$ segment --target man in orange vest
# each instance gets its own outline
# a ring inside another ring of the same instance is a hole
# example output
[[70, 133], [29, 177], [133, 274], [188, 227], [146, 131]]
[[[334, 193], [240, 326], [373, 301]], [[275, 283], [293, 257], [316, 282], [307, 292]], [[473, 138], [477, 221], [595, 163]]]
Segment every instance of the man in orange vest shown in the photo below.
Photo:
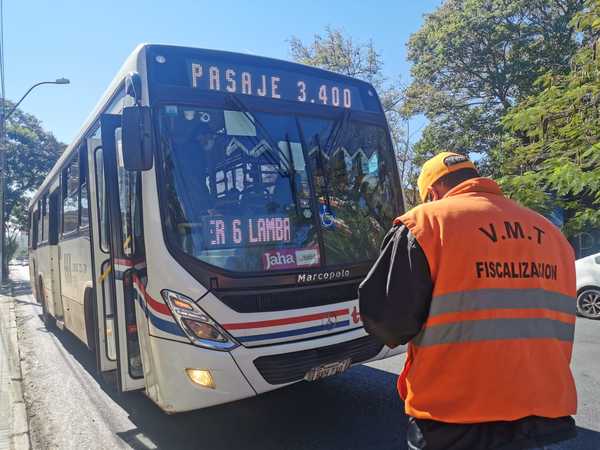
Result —
[[472, 162], [460, 154], [443, 152], [426, 162], [418, 180], [419, 193], [423, 203], [395, 220], [393, 227], [384, 240], [381, 255], [359, 288], [361, 312], [366, 330], [390, 346], [409, 343], [405, 367], [397, 383], [409, 419], [407, 439], [410, 449], [451, 449], [534, 448], [573, 437], [575, 432], [576, 390], [570, 367], [574, 332], [576, 286], [573, 250], [557, 227], [540, 215], [507, 199], [494, 181], [479, 176]]

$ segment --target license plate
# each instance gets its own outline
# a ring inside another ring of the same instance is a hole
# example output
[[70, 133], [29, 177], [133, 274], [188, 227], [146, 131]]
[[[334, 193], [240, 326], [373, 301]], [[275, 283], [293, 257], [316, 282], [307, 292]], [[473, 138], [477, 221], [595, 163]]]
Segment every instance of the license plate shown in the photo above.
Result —
[[349, 368], [351, 364], [351, 359], [345, 359], [345, 360], [329, 363], [313, 368], [306, 373], [304, 379], [308, 381], [313, 381], [330, 376], [338, 374], [343, 372]]

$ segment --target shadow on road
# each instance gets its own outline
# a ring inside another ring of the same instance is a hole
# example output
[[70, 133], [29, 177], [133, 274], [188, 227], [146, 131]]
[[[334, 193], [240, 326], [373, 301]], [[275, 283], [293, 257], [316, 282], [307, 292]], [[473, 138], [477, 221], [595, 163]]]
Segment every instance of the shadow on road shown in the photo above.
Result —
[[18, 296], [31, 294], [31, 286], [29, 281], [28, 280], [24, 281], [18, 280], [20, 281], [11, 281], [11, 286], [12, 296]]
[[[366, 366], [358, 366], [341, 375], [314, 383], [301, 383], [256, 397], [207, 409], [168, 416], [141, 393], [117, 393], [114, 386], [97, 377], [93, 356], [82, 343], [69, 333], [56, 331], [56, 335], [63, 345], [98, 382], [104, 391], [125, 411], [136, 428], [116, 434], [133, 449], [166, 448], [170, 449], [189, 448], [218, 450], [225, 449], [310, 449], [321, 450], [354, 449], [406, 449], [405, 434], [407, 419], [396, 390], [396, 374]], [[568, 450], [600, 448], [600, 432], [578, 427], [578, 435], [575, 440], [563, 443], [561, 449]]]
[[572, 447], [564, 447], [568, 450], [572, 448], [575, 449], [596, 449], [600, 448], [600, 432], [595, 431], [580, 427], [577, 427], [577, 435], [576, 442], [574, 442]]
[[27, 301], [22, 299], [16, 298], [15, 299], [15, 303], [19, 304], [28, 305], [39, 306], [39, 303], [38, 303], [34, 301]]
[[405, 432], [407, 420], [395, 388], [397, 375], [367, 366], [358, 366], [341, 375], [314, 383], [301, 383], [253, 398], [192, 412], [168, 416], [141, 393], [118, 393], [113, 386], [100, 379], [96, 374], [94, 356], [75, 337], [66, 332], [55, 331], [56, 335], [63, 345], [99, 383], [104, 391], [127, 412], [136, 428], [117, 435], [135, 449], [159, 448], [244, 449], [401, 449], [405, 448]]

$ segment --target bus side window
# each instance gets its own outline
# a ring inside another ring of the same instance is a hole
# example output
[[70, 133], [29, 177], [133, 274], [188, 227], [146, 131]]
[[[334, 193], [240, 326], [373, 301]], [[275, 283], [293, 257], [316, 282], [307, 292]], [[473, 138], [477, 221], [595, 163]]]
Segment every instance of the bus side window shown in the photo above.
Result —
[[123, 247], [124, 254], [127, 256], [134, 256], [136, 247], [135, 237], [133, 231], [134, 216], [135, 210], [135, 181], [137, 173], [128, 171], [119, 164], [117, 169], [117, 173], [119, 188], [119, 196], [121, 216]]
[[71, 232], [77, 229], [78, 225], [78, 205], [79, 183], [79, 162], [76, 156], [63, 171], [62, 196], [62, 232], [63, 234]]
[[29, 210], [28, 217], [28, 249], [32, 249], [33, 247], [33, 214], [31, 210]]
[[141, 172], [135, 172], [132, 182], [132, 214], [132, 233], [134, 242], [133, 249], [136, 257], [144, 257], [144, 242], [142, 222], [142, 203], [141, 180]]
[[38, 242], [38, 210], [36, 209], [32, 211], [31, 216], [31, 230], [30, 234], [31, 248], [36, 250]]
[[49, 196], [46, 192], [42, 198], [41, 220], [42, 222], [42, 234], [40, 240], [42, 242], [48, 242], [49, 234]]
[[60, 194], [60, 189], [56, 189], [49, 194], [48, 213], [48, 219], [49, 223], [48, 240], [49, 244], [54, 245], [58, 244], [59, 222], [59, 216]]
[[79, 153], [80, 157], [80, 163], [79, 170], [80, 168], [79, 181], [79, 214], [80, 228], [85, 228], [89, 226], [88, 192], [87, 185], [88, 176], [87, 171], [87, 161], [85, 156], [87, 153], [87, 148], [84, 144], [80, 149]]
[[109, 253], [108, 234], [109, 231], [108, 226], [108, 216], [106, 199], [105, 182], [103, 162], [103, 151], [102, 147], [98, 147], [95, 151], [94, 158], [95, 162], [96, 184], [96, 192], [97, 206], [99, 213], [99, 217], [100, 247], [105, 253]]
[[142, 227], [141, 189], [141, 173], [126, 170], [122, 164], [122, 158], [118, 159], [117, 176], [119, 188], [119, 197], [121, 216], [123, 247], [124, 255], [129, 256], [142, 257], [144, 251]]
[[38, 246], [42, 241], [43, 243], [43, 221], [42, 206], [42, 202], [38, 200], [37, 219], [37, 233], [36, 240]]

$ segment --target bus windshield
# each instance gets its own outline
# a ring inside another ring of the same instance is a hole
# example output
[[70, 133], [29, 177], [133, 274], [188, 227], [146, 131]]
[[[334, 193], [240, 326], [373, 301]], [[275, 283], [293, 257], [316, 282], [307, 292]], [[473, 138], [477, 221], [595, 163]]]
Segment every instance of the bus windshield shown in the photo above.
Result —
[[185, 253], [211, 265], [233, 272], [255, 272], [302, 269], [362, 262], [375, 258], [384, 233], [389, 228], [397, 205], [392, 184], [394, 165], [385, 130], [381, 127], [354, 122], [346, 113], [338, 120], [317, 119], [287, 114], [167, 105], [160, 108], [159, 123], [165, 196], [166, 228], [169, 242]]

